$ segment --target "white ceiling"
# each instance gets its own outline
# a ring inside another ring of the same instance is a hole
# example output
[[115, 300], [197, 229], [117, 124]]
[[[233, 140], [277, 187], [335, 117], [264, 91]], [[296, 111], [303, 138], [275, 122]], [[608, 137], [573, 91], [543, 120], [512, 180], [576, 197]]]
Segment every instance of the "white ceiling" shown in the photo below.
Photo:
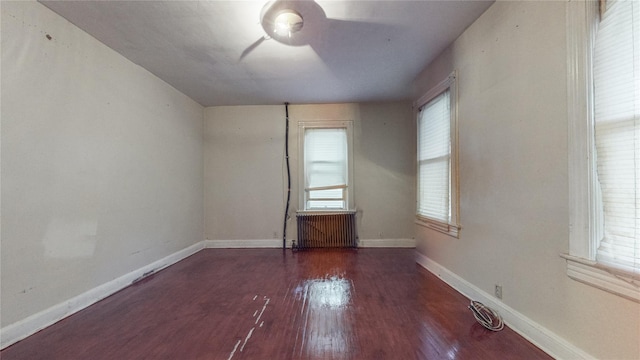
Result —
[[292, 39], [294, 46], [281, 43], [273, 39], [261, 41], [265, 33], [260, 23], [260, 14], [266, 1], [96, 1], [39, 1], [116, 51], [154, 74], [204, 106], [280, 104], [284, 102], [299, 103], [327, 103], [376, 101], [410, 99], [411, 83], [418, 73], [490, 6], [493, 1], [467, 1], [461, 0], [423, 1], [288, 1], [289, 5], [303, 15], [305, 25]]

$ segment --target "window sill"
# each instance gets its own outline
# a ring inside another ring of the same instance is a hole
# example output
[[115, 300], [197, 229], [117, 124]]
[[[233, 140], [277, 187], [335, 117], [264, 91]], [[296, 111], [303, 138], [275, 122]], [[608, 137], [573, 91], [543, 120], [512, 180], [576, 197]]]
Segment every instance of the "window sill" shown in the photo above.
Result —
[[295, 213], [300, 214], [304, 214], [308, 215], [319, 214], [354, 214], [358, 211], [356, 210], [355, 210], [333, 209], [312, 209], [308, 210], [300, 210]]
[[453, 225], [436, 220], [422, 217], [418, 216], [415, 222], [416, 224], [448, 235], [459, 239], [459, 234], [460, 226]]
[[574, 280], [587, 284], [616, 295], [621, 296], [635, 302], [640, 302], [640, 282], [637, 275], [629, 274], [617, 270], [597, 263], [597, 262], [566, 254], [559, 255], [567, 260], [567, 275]]

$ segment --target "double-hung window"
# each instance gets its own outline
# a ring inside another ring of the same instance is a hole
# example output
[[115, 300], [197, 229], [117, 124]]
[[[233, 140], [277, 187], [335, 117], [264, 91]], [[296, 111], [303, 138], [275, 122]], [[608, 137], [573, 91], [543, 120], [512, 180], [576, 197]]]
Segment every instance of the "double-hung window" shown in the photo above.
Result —
[[596, 37], [594, 60], [594, 92], [596, 163], [597, 179], [600, 185], [604, 223], [602, 237], [598, 245], [596, 257], [598, 262], [639, 274], [640, 270], [640, 18], [640, 1], [608, 1], [601, 4], [605, 7]]
[[569, 277], [640, 302], [640, 2], [629, 0], [608, 0], [597, 2], [589, 1], [568, 5], [568, 41], [570, 45], [569, 60], [569, 120], [570, 250], [567, 256]]
[[417, 223], [457, 237], [459, 227], [458, 222], [457, 149], [457, 126], [455, 72], [431, 90], [417, 102], [418, 111], [417, 116], [418, 149], [417, 154]]
[[353, 209], [353, 198], [351, 149], [352, 125], [351, 121], [325, 121], [321, 122], [300, 122], [299, 127], [299, 145], [302, 150], [300, 161], [302, 170], [299, 182], [302, 184], [300, 197], [301, 203], [300, 208], [306, 211], [322, 211], [349, 210]]

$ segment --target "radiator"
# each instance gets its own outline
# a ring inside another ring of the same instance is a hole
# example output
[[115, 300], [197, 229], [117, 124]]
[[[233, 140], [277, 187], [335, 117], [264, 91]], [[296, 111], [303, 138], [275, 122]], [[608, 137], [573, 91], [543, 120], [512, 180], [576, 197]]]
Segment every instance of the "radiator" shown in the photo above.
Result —
[[334, 213], [297, 213], [298, 249], [315, 248], [353, 248], [357, 247], [356, 217], [356, 212], [338, 212]]

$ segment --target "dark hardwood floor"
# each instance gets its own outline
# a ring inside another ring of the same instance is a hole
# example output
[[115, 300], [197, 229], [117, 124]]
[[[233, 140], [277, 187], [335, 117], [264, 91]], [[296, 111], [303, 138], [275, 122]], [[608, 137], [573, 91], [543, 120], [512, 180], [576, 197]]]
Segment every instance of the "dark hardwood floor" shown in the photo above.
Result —
[[508, 328], [500, 332], [492, 332], [480, 327], [467, 308], [468, 300], [415, 263], [413, 249], [318, 250], [294, 253], [275, 249], [208, 249], [198, 253], [105, 299], [0, 352], [1, 360], [22, 359], [384, 359], [551, 359], [547, 355]]

